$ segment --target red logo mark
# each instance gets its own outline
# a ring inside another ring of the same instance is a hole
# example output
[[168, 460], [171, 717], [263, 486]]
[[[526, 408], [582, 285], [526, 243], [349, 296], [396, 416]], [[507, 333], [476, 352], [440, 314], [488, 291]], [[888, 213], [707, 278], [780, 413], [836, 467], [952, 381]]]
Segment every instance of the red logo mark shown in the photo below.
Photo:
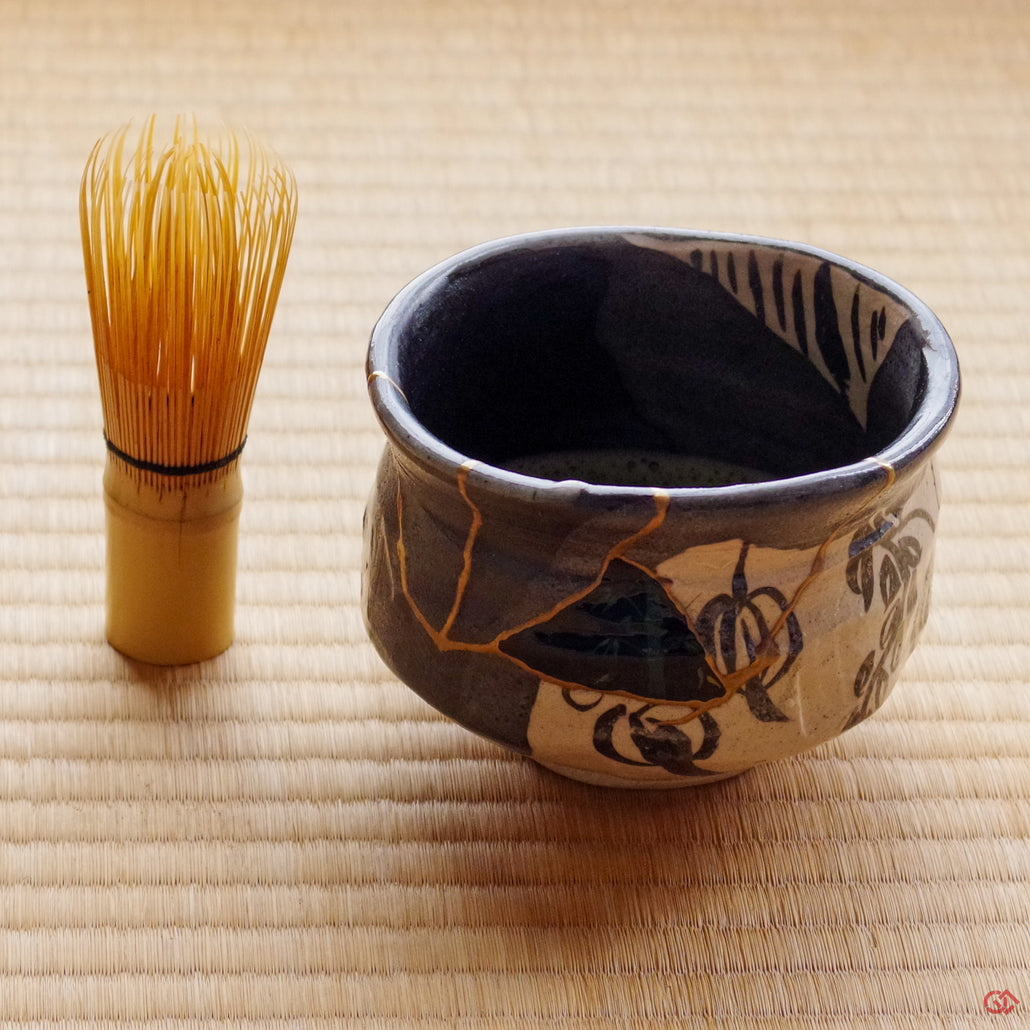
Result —
[[1009, 990], [1002, 991], [991, 991], [984, 997], [983, 1004], [987, 1012], [991, 1014], [1010, 1014], [1020, 1002]]

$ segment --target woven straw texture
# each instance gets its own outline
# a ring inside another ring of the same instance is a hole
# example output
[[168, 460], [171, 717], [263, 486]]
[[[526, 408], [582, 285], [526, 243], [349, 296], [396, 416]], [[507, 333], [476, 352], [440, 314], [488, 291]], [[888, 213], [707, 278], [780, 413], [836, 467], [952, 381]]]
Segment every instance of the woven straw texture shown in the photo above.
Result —
[[[920, 1027], [1024, 1024], [1030, 1016], [1030, 406], [1030, 7], [1022, 0], [727, 0], [497, 0], [188, 0], [0, 1], [0, 1019], [11, 1025], [486, 1027]], [[939, 466], [945, 491], [931, 621], [892, 698], [870, 722], [805, 756], [692, 792], [617, 793], [566, 782], [451, 725], [388, 674], [365, 637], [359, 608], [361, 516], [383, 442], [367, 401], [362, 365], [369, 329], [395, 290], [435, 261], [479, 241], [528, 229], [602, 223], [667, 225], [765, 234], [808, 241], [879, 268], [925, 299], [951, 330], [964, 367], [964, 402]], [[78, 234], [77, 180], [100, 134], [147, 112], [191, 111], [255, 129], [295, 168], [301, 199], [295, 245], [255, 404], [245, 456], [236, 644], [211, 663], [158, 673], [126, 662], [104, 642], [101, 418]], [[1014, 1011], [988, 1015], [1004, 991]]]

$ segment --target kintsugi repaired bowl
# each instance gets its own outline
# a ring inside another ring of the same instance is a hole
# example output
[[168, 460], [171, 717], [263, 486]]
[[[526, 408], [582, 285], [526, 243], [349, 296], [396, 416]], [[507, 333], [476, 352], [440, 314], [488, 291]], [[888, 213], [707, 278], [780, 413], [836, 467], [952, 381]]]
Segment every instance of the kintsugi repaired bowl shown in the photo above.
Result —
[[372, 334], [368, 363], [370, 397], [388, 440], [366, 514], [363, 600], [369, 635], [394, 673], [430, 703], [467, 728], [571, 777], [599, 784], [650, 787], [706, 783], [809, 748], [858, 724], [883, 703], [927, 616], [939, 497], [932, 459], [958, 403], [959, 370], [952, 344], [936, 317], [909, 292], [868, 268], [807, 246], [759, 238], [655, 229], [603, 228], [551, 231], [487, 243], [443, 262], [407, 286], [390, 304]]

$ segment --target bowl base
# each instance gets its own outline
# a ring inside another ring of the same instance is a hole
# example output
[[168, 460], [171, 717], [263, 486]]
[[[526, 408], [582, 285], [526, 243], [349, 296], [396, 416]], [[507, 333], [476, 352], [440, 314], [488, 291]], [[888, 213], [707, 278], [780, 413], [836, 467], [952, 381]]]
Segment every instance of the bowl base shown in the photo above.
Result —
[[676, 776], [661, 780], [613, 776], [594, 771], [590, 771], [533, 758], [535, 763], [545, 769], [562, 777], [594, 786], [635, 790], [644, 790], [655, 789], [662, 790], [701, 786], [729, 779], [743, 774], [746, 770], [740, 770], [699, 777]]

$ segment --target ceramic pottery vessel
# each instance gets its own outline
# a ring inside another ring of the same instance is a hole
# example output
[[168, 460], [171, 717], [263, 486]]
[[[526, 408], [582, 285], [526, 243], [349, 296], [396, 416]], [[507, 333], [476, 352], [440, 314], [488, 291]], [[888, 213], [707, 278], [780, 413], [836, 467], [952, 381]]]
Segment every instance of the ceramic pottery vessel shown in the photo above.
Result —
[[565, 775], [598, 784], [649, 787], [706, 783], [812, 747], [860, 723], [884, 702], [927, 617], [939, 499], [933, 456], [958, 402], [959, 371], [952, 343], [934, 315], [906, 290], [868, 268], [806, 246], [766, 239], [665, 230], [614, 228], [553, 231], [489, 243], [445, 261], [413, 282], [394, 299], [372, 333], [368, 364], [370, 397], [388, 440], [366, 515], [363, 601], [369, 634], [392, 671], [431, 704], [465, 727]]

